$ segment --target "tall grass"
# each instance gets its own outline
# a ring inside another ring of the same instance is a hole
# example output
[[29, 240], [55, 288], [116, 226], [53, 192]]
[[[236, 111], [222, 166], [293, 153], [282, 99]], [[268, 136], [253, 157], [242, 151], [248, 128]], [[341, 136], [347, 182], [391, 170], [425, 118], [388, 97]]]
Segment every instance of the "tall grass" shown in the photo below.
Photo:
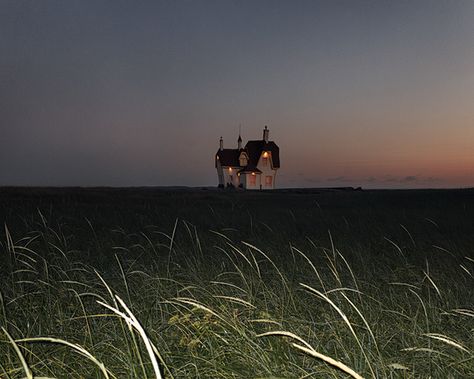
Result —
[[[193, 204], [174, 194], [181, 203], [169, 208], [150, 199], [125, 197], [120, 213], [112, 206], [104, 214], [98, 206], [108, 207], [112, 201], [105, 199], [100, 202], [69, 200], [70, 212], [55, 197], [48, 208], [40, 200], [28, 206], [15, 204], [10, 207], [18, 213], [4, 213], [5, 225], [1, 243], [0, 294], [0, 378], [345, 378], [466, 378], [474, 376], [474, 264], [470, 237], [461, 238], [453, 223], [469, 230], [471, 212], [454, 222], [448, 218], [458, 204], [454, 201], [445, 206], [443, 219], [438, 208], [425, 208], [403, 213], [389, 206], [390, 196], [371, 205], [367, 196], [351, 200], [355, 206], [339, 210], [340, 201], [349, 201], [346, 197], [320, 198], [317, 207], [307, 211], [308, 196], [294, 197], [206, 195]], [[203, 211], [216, 222], [201, 220]], [[127, 217], [141, 220], [135, 225], [128, 224]], [[422, 196], [409, 204], [425, 204]], [[393, 219], [385, 219], [387, 210], [392, 212]]]

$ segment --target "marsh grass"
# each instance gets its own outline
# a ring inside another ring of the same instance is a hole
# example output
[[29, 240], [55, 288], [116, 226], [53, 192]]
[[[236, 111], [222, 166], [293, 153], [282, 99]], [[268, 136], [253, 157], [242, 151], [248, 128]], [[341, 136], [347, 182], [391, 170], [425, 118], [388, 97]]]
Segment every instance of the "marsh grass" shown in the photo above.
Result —
[[142, 193], [108, 194], [98, 193], [23, 194], [3, 208], [4, 232], [1, 243], [0, 294], [0, 378], [6, 378], [275, 378], [466, 378], [474, 376], [473, 206], [470, 193], [455, 198], [446, 193], [390, 194], [248, 194]]

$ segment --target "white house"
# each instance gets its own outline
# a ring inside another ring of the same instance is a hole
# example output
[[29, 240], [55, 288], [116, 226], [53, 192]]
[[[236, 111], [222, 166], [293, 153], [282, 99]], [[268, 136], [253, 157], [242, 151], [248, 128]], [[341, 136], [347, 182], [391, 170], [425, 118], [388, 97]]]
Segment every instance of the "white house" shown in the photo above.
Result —
[[215, 156], [215, 165], [218, 175], [219, 187], [241, 187], [247, 189], [257, 189], [266, 190], [275, 188], [275, 182], [276, 172], [280, 167], [279, 148], [273, 141], [269, 141], [269, 131], [266, 125], [265, 127], [262, 140], [249, 140], [243, 149], [241, 135], [238, 137], [236, 149], [224, 149], [222, 136], [220, 139], [220, 146]]

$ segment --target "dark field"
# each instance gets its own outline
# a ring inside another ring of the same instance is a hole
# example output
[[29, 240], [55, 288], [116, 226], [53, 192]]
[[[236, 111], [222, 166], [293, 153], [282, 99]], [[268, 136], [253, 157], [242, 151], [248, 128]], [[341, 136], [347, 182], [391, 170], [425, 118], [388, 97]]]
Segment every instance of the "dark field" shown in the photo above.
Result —
[[208, 189], [34, 189], [4, 188], [0, 190], [0, 216], [5, 225], [0, 244], [0, 378], [269, 378], [474, 378], [474, 190], [367, 191], [313, 190], [266, 192], [220, 192]]

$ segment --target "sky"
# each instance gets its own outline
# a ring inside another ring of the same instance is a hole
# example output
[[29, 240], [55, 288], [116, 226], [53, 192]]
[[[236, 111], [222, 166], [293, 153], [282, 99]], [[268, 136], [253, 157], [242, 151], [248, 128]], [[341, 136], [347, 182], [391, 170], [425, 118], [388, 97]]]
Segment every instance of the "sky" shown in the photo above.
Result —
[[261, 139], [263, 127], [268, 124], [270, 138], [280, 146], [281, 166], [276, 179], [277, 187], [361, 186], [368, 188], [474, 187], [474, 0], [331, 0], [259, 1], [195, 0], [158, 1], [44, 0], [0, 0], [0, 185], [55, 186], [217, 186], [214, 158], [222, 135], [225, 148], [236, 147], [240, 124], [243, 140]]

